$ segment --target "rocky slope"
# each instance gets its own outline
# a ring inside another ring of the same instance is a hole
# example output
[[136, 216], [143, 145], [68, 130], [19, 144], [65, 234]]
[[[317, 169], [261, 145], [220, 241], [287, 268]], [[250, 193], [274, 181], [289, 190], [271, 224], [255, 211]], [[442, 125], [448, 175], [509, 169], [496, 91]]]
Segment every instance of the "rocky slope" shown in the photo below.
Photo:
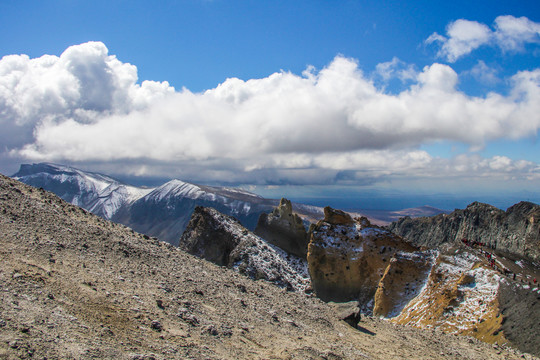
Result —
[[497, 348], [466, 338], [449, 336], [435, 330], [422, 331], [365, 316], [355, 329], [336, 317], [336, 310], [330, 305], [296, 292], [287, 292], [265, 281], [254, 281], [233, 271], [196, 258], [167, 244], [136, 233], [121, 225], [114, 224], [63, 201], [50, 193], [30, 187], [0, 175], [0, 312], [0, 358], [11, 359], [77, 358], [82, 359], [268, 359], [389, 359], [399, 358], [496, 359], [533, 358], [511, 350]]
[[465, 238], [469, 240], [483, 243], [498, 250], [534, 260], [540, 261], [540, 206], [529, 202], [521, 202], [508, 208], [506, 212], [489, 205], [476, 202], [471, 204], [464, 210], [457, 210], [447, 215], [443, 214], [432, 217], [425, 217], [413, 219], [408, 217], [403, 218], [388, 227], [391, 231], [407, 239], [413, 244], [434, 247], [440, 246], [441, 244], [458, 242]]

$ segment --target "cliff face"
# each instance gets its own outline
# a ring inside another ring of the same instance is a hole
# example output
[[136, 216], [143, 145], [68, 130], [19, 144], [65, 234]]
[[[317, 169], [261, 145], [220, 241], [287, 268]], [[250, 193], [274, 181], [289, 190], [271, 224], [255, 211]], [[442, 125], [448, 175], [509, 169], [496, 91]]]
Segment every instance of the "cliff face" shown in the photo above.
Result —
[[270, 243], [279, 247], [289, 253], [302, 258], [306, 258], [309, 238], [301, 218], [292, 211], [292, 205], [289, 200], [282, 198], [279, 205], [269, 214], [264, 213], [260, 215], [257, 225], [255, 229], [254, 233]]
[[416, 252], [414, 253], [396, 253], [387, 267], [378, 285], [374, 298], [373, 314], [377, 316], [388, 317], [393, 317], [399, 315], [405, 306], [418, 295], [425, 284], [428, 276], [432, 268], [436, 256], [435, 252]]
[[386, 230], [371, 226], [365, 218], [354, 220], [346, 213], [326, 207], [324, 219], [320, 221], [309, 230], [311, 234], [307, 257], [313, 288], [317, 296], [326, 301], [341, 301], [359, 300], [361, 305], [366, 306], [372, 299], [377, 289], [378, 284], [394, 254], [399, 251], [414, 251], [418, 249]]
[[529, 202], [521, 202], [509, 208], [506, 212], [489, 205], [476, 202], [471, 204], [465, 210], [457, 210], [447, 215], [443, 214], [432, 217], [412, 219], [408, 217], [403, 218], [389, 225], [389, 230], [405, 238], [415, 245], [421, 245], [435, 247], [445, 243], [452, 243], [464, 239], [480, 242], [498, 250], [535, 260], [540, 260], [540, 206]]
[[231, 268], [253, 279], [263, 279], [290, 290], [302, 291], [309, 287], [309, 279], [306, 261], [293, 255], [288, 254], [279, 248], [268, 243], [245, 228], [233, 218], [223, 214], [212, 208], [196, 207], [186, 230], [179, 241], [179, 247], [191, 254], [222, 266]]

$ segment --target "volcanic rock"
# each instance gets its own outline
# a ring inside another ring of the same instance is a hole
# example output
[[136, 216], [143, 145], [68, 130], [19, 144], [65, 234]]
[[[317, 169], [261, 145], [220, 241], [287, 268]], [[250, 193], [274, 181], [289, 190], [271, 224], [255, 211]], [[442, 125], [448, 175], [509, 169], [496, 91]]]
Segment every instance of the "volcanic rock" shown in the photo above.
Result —
[[289, 254], [277, 247], [268, 243], [245, 228], [236, 219], [223, 214], [212, 208], [196, 207], [189, 223], [179, 242], [180, 248], [194, 255], [222, 266], [232, 268], [254, 279], [263, 279], [274, 283], [290, 290], [304, 291], [310, 284], [306, 260], [297, 257]]
[[302, 220], [297, 214], [293, 213], [291, 202], [283, 197], [278, 206], [269, 214], [264, 213], [260, 216], [256, 227], [254, 233], [270, 243], [275, 245], [289, 253], [302, 258], [306, 258], [309, 239], [308, 235]]
[[394, 254], [399, 251], [414, 251], [419, 250], [387, 230], [372, 226], [365, 218], [355, 221], [345, 212], [325, 207], [325, 219], [320, 221], [310, 229], [311, 235], [307, 256], [313, 288], [317, 296], [326, 301], [344, 302], [355, 300], [360, 301], [361, 306], [365, 306], [372, 300], [381, 278]]
[[404, 306], [417, 296], [425, 283], [433, 265], [435, 258], [435, 252], [419, 252], [411, 253], [397, 252], [390, 261], [379, 283], [374, 299], [373, 315], [387, 317], [393, 317], [400, 314]]
[[324, 208], [324, 217], [323, 221], [331, 224], [338, 225], [353, 225], [355, 221], [352, 218], [349, 214], [343, 211], [338, 209], [334, 209], [328, 206]]
[[434, 248], [445, 243], [461, 242], [462, 238], [472, 242], [483, 243], [492, 248], [531, 259], [536, 261], [540, 260], [540, 206], [529, 202], [521, 202], [509, 208], [506, 212], [487, 204], [475, 202], [463, 210], [456, 210], [448, 215], [442, 214], [432, 217], [411, 218], [405, 217], [389, 225], [390, 230], [418, 246], [428, 246]]

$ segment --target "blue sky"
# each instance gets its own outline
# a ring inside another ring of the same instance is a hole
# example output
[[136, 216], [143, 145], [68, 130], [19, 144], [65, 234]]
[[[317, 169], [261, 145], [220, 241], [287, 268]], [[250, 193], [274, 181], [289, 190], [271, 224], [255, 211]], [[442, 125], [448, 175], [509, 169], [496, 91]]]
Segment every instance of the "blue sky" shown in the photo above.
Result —
[[430, 197], [447, 199], [436, 204], [447, 209], [479, 198], [498, 201], [501, 208], [521, 199], [540, 202], [540, 146], [537, 141], [540, 124], [540, 3], [536, 1], [392, 1], [378, 2], [344, 1], [230, 1], [212, 0], [168, 1], [4, 1], [0, 2], [0, 124], [4, 130], [0, 138], [0, 172], [13, 174], [21, 162], [51, 161], [109, 173], [137, 182], [175, 177], [201, 183], [239, 185], [266, 195], [312, 198], [325, 191], [333, 197], [365, 201], [367, 194], [392, 194], [396, 198], [413, 195], [427, 203]]

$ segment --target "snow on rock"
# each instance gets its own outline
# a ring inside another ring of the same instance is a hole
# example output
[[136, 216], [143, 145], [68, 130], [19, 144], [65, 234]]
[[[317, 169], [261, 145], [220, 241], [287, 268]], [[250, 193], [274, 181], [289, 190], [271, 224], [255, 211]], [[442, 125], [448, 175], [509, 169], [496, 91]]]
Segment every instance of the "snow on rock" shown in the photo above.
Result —
[[405, 306], [413, 299], [421, 293], [427, 282], [428, 276], [433, 266], [438, 253], [437, 251], [429, 251], [405, 252], [399, 251], [393, 257], [378, 285], [374, 298], [373, 314], [377, 316], [388, 317], [390, 318], [399, 315]]
[[393, 321], [418, 327], [427, 328], [436, 328], [446, 332], [472, 336], [491, 343], [503, 341], [502, 334], [498, 330], [502, 322], [502, 317], [499, 313], [497, 303], [497, 296], [501, 277], [499, 273], [484, 265], [479, 257], [468, 251], [458, 253], [439, 255], [436, 262], [422, 291], [406, 305], [402, 312]]
[[168, 182], [158, 187], [148, 194], [147, 198], [153, 200], [157, 202], [162, 200], [166, 198], [183, 197], [194, 199], [200, 198], [200, 197], [205, 195], [205, 192], [198, 186], [175, 179]]
[[234, 218], [223, 214], [212, 208], [197, 207], [179, 243], [179, 247], [195, 255], [205, 259], [231, 268], [254, 279], [263, 279], [274, 283], [279, 286], [295, 291], [305, 291], [310, 285], [306, 261], [298, 257], [289, 254], [277, 247], [268, 243], [239, 224]]

